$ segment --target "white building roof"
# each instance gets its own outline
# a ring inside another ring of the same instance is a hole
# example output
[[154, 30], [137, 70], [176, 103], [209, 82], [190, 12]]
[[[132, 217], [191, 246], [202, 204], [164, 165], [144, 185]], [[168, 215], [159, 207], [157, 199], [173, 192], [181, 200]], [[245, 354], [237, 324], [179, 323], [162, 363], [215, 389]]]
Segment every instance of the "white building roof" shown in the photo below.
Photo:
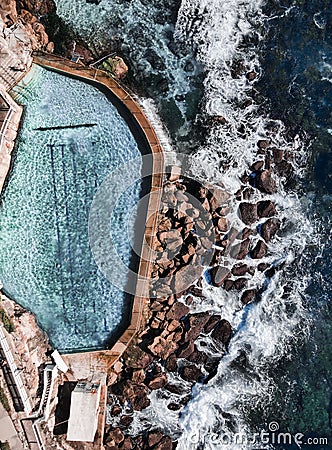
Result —
[[93, 442], [97, 429], [100, 398], [100, 384], [79, 382], [72, 393], [71, 398], [70, 415], [68, 424], [67, 441]]

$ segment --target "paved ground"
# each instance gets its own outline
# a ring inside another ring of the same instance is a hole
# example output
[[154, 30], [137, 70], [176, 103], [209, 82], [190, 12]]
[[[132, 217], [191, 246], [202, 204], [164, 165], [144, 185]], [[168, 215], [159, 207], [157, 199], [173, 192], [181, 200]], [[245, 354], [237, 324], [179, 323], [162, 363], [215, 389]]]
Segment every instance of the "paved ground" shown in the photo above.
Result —
[[23, 446], [20, 440], [17, 435], [16, 431], [13, 424], [4, 407], [0, 403], [0, 441], [4, 442], [6, 440], [9, 442], [11, 450], [23, 450]]

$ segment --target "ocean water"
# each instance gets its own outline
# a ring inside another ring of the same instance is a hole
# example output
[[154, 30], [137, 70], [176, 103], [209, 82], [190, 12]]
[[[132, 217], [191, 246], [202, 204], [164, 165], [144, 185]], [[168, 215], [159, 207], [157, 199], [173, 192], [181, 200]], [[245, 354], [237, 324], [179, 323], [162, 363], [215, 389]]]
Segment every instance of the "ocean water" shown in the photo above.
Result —
[[[172, 398], [164, 392], [153, 394], [151, 407], [135, 416], [132, 431], [137, 433], [143, 429], [160, 428], [178, 440], [178, 448], [182, 450], [208, 449], [299, 448], [332, 449], [331, 416], [332, 412], [331, 287], [331, 221], [332, 67], [332, 3], [323, 0], [249, 1], [231, 0], [183, 0], [174, 4], [143, 0], [123, 1], [102, 0], [97, 7], [80, 0], [69, 2], [56, 0], [60, 16], [87, 40], [92, 49], [114, 49], [122, 53], [131, 67], [130, 82], [142, 93], [152, 98], [170, 131], [174, 147], [179, 152], [191, 152], [196, 162], [191, 168], [197, 177], [213, 182], [222, 181], [230, 192], [235, 193], [240, 186], [239, 176], [257, 159], [257, 141], [268, 137], [274, 146], [288, 151], [292, 156], [294, 175], [290, 183], [280, 177], [277, 194], [272, 197], [283, 223], [282, 231], [270, 247], [268, 262], [283, 267], [268, 281], [256, 272], [252, 283], [264, 288], [260, 302], [240, 308], [237, 295], [203, 284], [206, 301], [196, 301], [196, 310], [214, 310], [230, 321], [235, 331], [227, 353], [219, 364], [216, 376], [206, 384], [194, 387], [188, 405], [179, 412], [169, 411], [167, 405]], [[295, 435], [301, 432], [304, 446], [276, 441], [277, 430]], [[253, 443], [254, 433], [269, 432], [266, 441]], [[250, 83], [244, 75], [253, 69], [257, 74], [256, 82]], [[227, 121], [226, 127], [212, 120], [214, 116], [224, 116]], [[233, 441], [237, 432], [246, 437], [242, 443]], [[212, 342], [205, 342], [205, 347], [212, 348]], [[181, 381], [185, 391], [189, 388]]]
[[[8, 183], [1, 197], [0, 232], [0, 277], [5, 293], [36, 315], [38, 322], [48, 334], [54, 347], [62, 351], [69, 351], [104, 347], [124, 317], [125, 296], [121, 289], [116, 288], [104, 278], [93, 259], [88, 240], [88, 220], [91, 203], [99, 187], [111, 172], [129, 160], [140, 157], [138, 146], [126, 123], [112, 104], [99, 90], [85, 83], [33, 66], [32, 70], [15, 88], [13, 95], [25, 107], [22, 125], [13, 158], [13, 166]], [[140, 184], [135, 184], [119, 201], [110, 220], [110, 233], [121, 258], [128, 264], [131, 256], [129, 237], [133, 232], [136, 205], [140, 194]], [[73, 128], [52, 129], [60, 126]], [[125, 225], [129, 234], [123, 232]]]

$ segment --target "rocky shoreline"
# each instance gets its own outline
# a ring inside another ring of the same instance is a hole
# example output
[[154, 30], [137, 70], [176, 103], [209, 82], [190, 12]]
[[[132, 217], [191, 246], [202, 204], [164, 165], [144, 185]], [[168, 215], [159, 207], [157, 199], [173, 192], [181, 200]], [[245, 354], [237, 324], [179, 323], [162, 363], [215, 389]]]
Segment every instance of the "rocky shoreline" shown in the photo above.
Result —
[[[291, 155], [273, 146], [268, 138], [257, 141], [257, 160], [241, 178], [242, 187], [239, 191], [231, 195], [220, 186], [205, 186], [180, 177], [179, 170], [172, 170], [165, 183], [155, 247], [157, 256], [152, 278], [151, 300], [146, 312], [147, 322], [146, 327], [135, 344], [130, 346], [121, 361], [121, 368], [118, 372], [116, 381], [109, 386], [110, 414], [105, 436], [105, 448], [110, 450], [121, 449], [143, 449], [170, 450], [176, 448], [176, 440], [163, 434], [162, 430], [150, 428], [146, 425], [143, 434], [133, 435], [135, 428], [131, 426], [137, 411], [141, 411], [150, 406], [150, 393], [160, 390], [162, 399], [169, 398], [167, 409], [180, 412], [190, 398], [191, 390], [195, 383], [207, 383], [215, 375], [221, 358], [226, 352], [234, 331], [221, 312], [209, 311], [207, 304], [204, 311], [195, 312], [204, 305], [204, 292], [201, 285], [206, 281], [215, 288], [235, 293], [240, 308], [251, 302], [258, 302], [263, 291], [264, 280], [269, 280], [278, 269], [265, 258], [269, 253], [269, 245], [275, 238], [282, 224], [278, 216], [278, 208], [270, 196], [277, 193], [278, 180], [282, 178], [287, 181], [292, 177]], [[207, 339], [213, 342], [215, 355], [204, 351], [204, 343]], [[231, 219], [234, 208], [237, 216], [242, 223], [242, 227], [234, 227]], [[203, 275], [207, 254], [210, 254], [209, 267]], [[174, 375], [183, 381], [183, 386], [172, 382]], [[254, 278], [255, 274], [261, 279], [259, 285]], [[202, 208], [194, 207], [198, 202]]]

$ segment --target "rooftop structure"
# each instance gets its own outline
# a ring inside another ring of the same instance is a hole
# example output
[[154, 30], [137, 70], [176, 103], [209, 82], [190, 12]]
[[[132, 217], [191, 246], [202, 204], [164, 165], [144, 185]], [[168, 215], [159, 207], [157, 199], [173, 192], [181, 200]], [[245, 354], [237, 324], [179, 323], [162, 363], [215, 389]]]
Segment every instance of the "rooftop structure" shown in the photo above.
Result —
[[100, 384], [79, 382], [72, 393], [71, 397], [70, 418], [69, 416], [67, 439], [68, 441], [93, 442], [94, 440], [98, 425], [98, 420], [100, 397]]

